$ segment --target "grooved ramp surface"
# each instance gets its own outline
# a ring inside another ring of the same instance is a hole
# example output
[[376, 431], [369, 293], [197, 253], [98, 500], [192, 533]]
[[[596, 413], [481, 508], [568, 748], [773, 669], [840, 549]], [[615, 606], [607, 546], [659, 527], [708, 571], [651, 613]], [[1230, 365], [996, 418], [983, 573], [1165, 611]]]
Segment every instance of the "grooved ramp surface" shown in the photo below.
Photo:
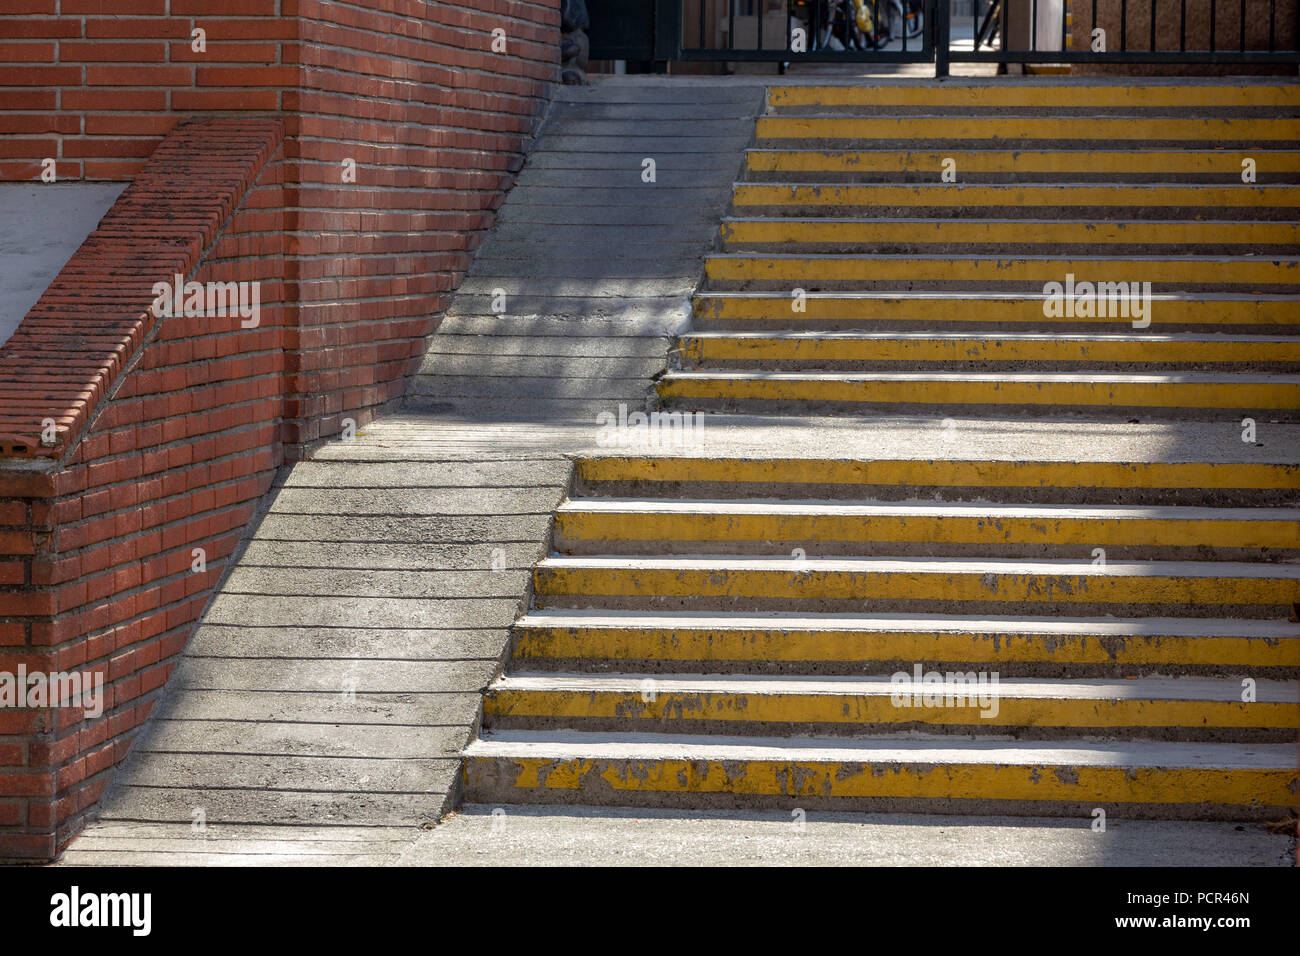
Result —
[[408, 407], [477, 420], [530, 422], [546, 416], [594, 420], [600, 412], [625, 403], [630, 409], [644, 409], [654, 378], [666, 368], [670, 336], [689, 327], [690, 301], [729, 199], [765, 93], [761, 87], [643, 85], [633, 80], [606, 80], [586, 88], [565, 88], [554, 103], [538, 141], [500, 213], [498, 226], [481, 247], [408, 392]]
[[[409, 432], [395, 444], [376, 439], [390, 431], [383, 420], [288, 470], [269, 497], [245, 551], [221, 587], [94, 823], [64, 854], [64, 863], [369, 864], [396, 862], [399, 849], [452, 805], [462, 748], [470, 740], [484, 689], [497, 671], [511, 624], [525, 606], [529, 569], [541, 555], [554, 509], [562, 498], [573, 466], [554, 448], [509, 449], [475, 443], [415, 464], [432, 441], [468, 432], [489, 437], [494, 422], [512, 422], [529, 434], [556, 418], [594, 424], [598, 409], [645, 406], [653, 377], [666, 366], [669, 335], [686, 328], [694, 291], [765, 95], [763, 87], [645, 85], [632, 78], [560, 90], [522, 173], [407, 390]], [[645, 158], [656, 160], [656, 181], [642, 181]]]

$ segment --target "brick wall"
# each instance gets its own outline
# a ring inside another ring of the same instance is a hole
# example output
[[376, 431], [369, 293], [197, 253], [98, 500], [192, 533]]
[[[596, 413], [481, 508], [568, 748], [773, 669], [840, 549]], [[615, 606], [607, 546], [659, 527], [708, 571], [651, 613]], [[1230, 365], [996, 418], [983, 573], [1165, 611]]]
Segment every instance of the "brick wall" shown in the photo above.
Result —
[[[0, 856], [49, 856], [76, 831], [142, 722], [224, 566], [280, 463], [284, 380], [283, 234], [260, 234], [265, 215], [279, 215], [284, 203], [283, 124], [279, 121], [225, 119], [183, 124], [171, 134], [43, 295], [0, 353], [0, 424], [13, 451], [25, 440], [29, 416], [42, 415], [58, 423], [55, 446], [27, 445], [28, 456], [0, 471], [0, 581], [0, 672], [98, 672], [105, 677], [104, 713], [86, 720], [83, 707], [0, 709], [0, 828]], [[259, 282], [260, 306], [256, 328], [240, 317], [160, 317], [151, 311], [154, 283], [178, 273], [196, 282]], [[195, 570], [195, 548], [203, 550], [202, 570]]]
[[[37, 180], [44, 157], [55, 158], [59, 177], [133, 180], [133, 184], [0, 351], [0, 670], [98, 670], [108, 681], [107, 710], [95, 720], [75, 708], [0, 708], [0, 857], [49, 857], [76, 834], [143, 721], [277, 466], [338, 431], [343, 416], [362, 424], [402, 389], [513, 177], [558, 72], [558, 0], [424, 3], [407, 0], [223, 0], [219, 19], [203, 15], [201, 0], [7, 0], [0, 22], [0, 179]], [[259, 281], [263, 314], [255, 330], [225, 320], [155, 317], [149, 310], [152, 284], [179, 272], [196, 281]], [[206, 30], [207, 54], [192, 52], [187, 38], [196, 26]], [[41, 444], [41, 422], [57, 421], [54, 445]], [[493, 29], [505, 30], [506, 52], [492, 51]], [[206, 552], [206, 570], [192, 571], [194, 547]]]
[[[170, 129], [187, 115], [255, 112], [282, 116], [288, 131], [286, 182], [291, 191], [284, 227], [290, 236], [285, 278], [298, 314], [290, 338], [287, 455], [299, 458], [305, 446], [336, 433], [345, 415], [361, 424], [402, 390], [402, 377], [415, 369], [424, 345], [521, 163], [523, 150], [558, 75], [558, 0], [351, 0], [8, 0], [0, 19], [0, 180], [36, 180], [46, 158], [54, 159], [60, 178], [126, 180], [138, 170]], [[355, 163], [355, 182], [344, 182], [344, 160]], [[205, 51], [193, 50], [195, 29], [204, 30]], [[494, 49], [494, 30], [504, 31], [504, 51]]]

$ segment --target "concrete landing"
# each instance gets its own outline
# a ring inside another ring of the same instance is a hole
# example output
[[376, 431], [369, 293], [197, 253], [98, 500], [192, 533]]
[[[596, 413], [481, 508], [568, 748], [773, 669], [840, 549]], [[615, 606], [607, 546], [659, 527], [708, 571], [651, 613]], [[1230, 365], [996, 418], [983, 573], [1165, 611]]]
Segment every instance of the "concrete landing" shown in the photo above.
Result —
[[403, 865], [650, 866], [1287, 866], [1294, 862], [1294, 840], [1257, 824], [1115, 821], [1102, 833], [1092, 832], [1091, 821], [903, 815], [807, 813], [802, 826], [790, 811], [683, 811], [554, 806], [544, 807], [467, 805], [432, 831], [422, 833], [400, 859]]
[[790, 866], [1292, 866], [1294, 861], [1295, 839], [1256, 823], [1112, 821], [1104, 833], [1091, 830], [1092, 820], [829, 813], [808, 813], [802, 824], [787, 811], [684, 811], [556, 806], [547, 807], [466, 805], [431, 830], [322, 828], [211, 827], [202, 835], [181, 824], [92, 825], [60, 861], [72, 866], [193, 865], [226, 866]]

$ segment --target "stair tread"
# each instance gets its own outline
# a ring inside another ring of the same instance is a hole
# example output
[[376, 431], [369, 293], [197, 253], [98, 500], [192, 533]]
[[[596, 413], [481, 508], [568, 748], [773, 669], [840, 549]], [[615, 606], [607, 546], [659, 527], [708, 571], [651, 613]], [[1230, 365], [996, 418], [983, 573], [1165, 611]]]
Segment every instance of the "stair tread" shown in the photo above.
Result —
[[[579, 692], [643, 693], [648, 679], [658, 694], [689, 693], [765, 695], [832, 695], [889, 696], [900, 689], [917, 688], [929, 693], [945, 688], [970, 688], [970, 684], [947, 680], [940, 684], [922, 684], [911, 679], [896, 684], [890, 675], [868, 676], [789, 675], [780, 677], [764, 675], [668, 674], [603, 674], [518, 672], [504, 675], [491, 684], [488, 691], [522, 691], [542, 693]], [[999, 678], [995, 691], [1001, 699], [1016, 698], [1092, 700], [1149, 700], [1241, 703], [1241, 684], [1235, 678], [1139, 678], [1134, 680], [1019, 678]], [[1260, 679], [1255, 682], [1258, 703], [1295, 703], [1300, 686], [1298, 681]]]
[[[1148, 227], [1187, 226], [1208, 227], [1220, 226], [1300, 229], [1300, 223], [1271, 220], [1216, 219], [1200, 218], [1147, 220], [1139, 219], [1109, 219], [1100, 224], [1096, 219], [1024, 217], [1015, 219], [997, 219], [986, 217], [961, 218], [913, 217], [906, 218], [869, 216], [840, 217], [836, 216], [723, 216], [722, 224], [735, 223], [825, 224], [933, 226], [987, 225], [1000, 227], [1026, 225], [1074, 226], [1094, 230], [1100, 225], [1108, 227]], [[801, 183], [784, 183], [781, 185], [804, 185]], [[871, 185], [866, 182], [855, 185]]]
[[680, 336], [682, 340], [810, 341], [815, 342], [888, 342], [898, 341], [919, 342], [939, 341], [972, 342], [1069, 342], [1088, 343], [1139, 342], [1144, 344], [1161, 343], [1242, 343], [1263, 345], [1300, 343], [1300, 336], [1280, 335], [1242, 335], [1211, 333], [1126, 333], [1098, 332], [1076, 333], [1051, 333], [999, 332], [993, 333], [936, 331], [930, 332], [898, 331], [875, 332], [867, 331], [819, 331], [815, 330], [765, 331], [704, 331], [688, 331]]
[[822, 515], [830, 517], [843, 517], [885, 515], [966, 517], [987, 515], [992, 518], [1177, 520], [1300, 521], [1300, 508], [1227, 508], [1183, 506], [1065, 505], [1007, 505], [977, 502], [864, 502], [746, 498], [743, 502], [732, 499], [654, 499], [601, 497], [569, 499], [559, 505], [557, 511], [563, 513], [657, 513], [771, 515]]
[[[1260, 263], [1291, 264], [1300, 263], [1300, 257], [1273, 254], [1225, 255], [1180, 254], [1174, 255], [1069, 255], [1023, 254], [1006, 252], [985, 254], [927, 253], [873, 253], [781, 252], [769, 250], [732, 252], [713, 251], [707, 254], [707, 260], [770, 261], [788, 259], [815, 261], [853, 261], [870, 262], [903, 261], [955, 262], [968, 261], [993, 262], [1020, 261], [1062, 264], [1063, 269], [1069, 263], [1085, 262], [1102, 264], [1160, 262], [1195, 263]], [[1080, 283], [1092, 280], [1080, 279]]]
[[982, 616], [890, 614], [767, 612], [714, 613], [694, 611], [627, 611], [611, 609], [533, 609], [516, 623], [517, 628], [559, 629], [576, 628], [751, 630], [798, 630], [821, 631], [987, 633], [1063, 635], [1190, 637], [1277, 639], [1300, 638], [1300, 622], [1262, 619], [1070, 617]]
[[869, 738], [753, 737], [701, 734], [597, 733], [561, 730], [551, 731], [500, 730], [481, 736], [462, 751], [469, 758], [514, 757], [552, 759], [618, 759], [775, 760], [1036, 766], [1060, 764], [1120, 767], [1163, 767], [1295, 770], [1295, 745], [1127, 740], [993, 740], [913, 735], [892, 737], [880, 735]]
[[1300, 192], [1300, 186], [1288, 183], [1254, 183], [1228, 187], [1202, 183], [1168, 182], [1142, 183], [1101, 183], [1085, 181], [1071, 182], [1052, 181], [1039, 183], [1029, 182], [1002, 183], [970, 182], [945, 183], [941, 182], [900, 183], [896, 182], [849, 182], [829, 180], [810, 180], [793, 182], [780, 180], [740, 180], [733, 183], [733, 188], [829, 189], [900, 189], [938, 191], [956, 191], [984, 190], [1007, 191], [1030, 189], [1068, 190], [1083, 189], [1102, 190], [1110, 192], [1127, 192], [1175, 190], [1187, 192], [1222, 190], [1231, 187], [1235, 193], [1243, 189], [1270, 192]]
[[538, 568], [643, 569], [729, 571], [765, 571], [795, 573], [819, 572], [840, 573], [915, 573], [948, 574], [1115, 576], [1223, 578], [1300, 579], [1300, 564], [1205, 561], [1110, 561], [1102, 567], [1085, 560], [983, 558], [976, 560], [958, 558], [852, 557], [740, 557], [733, 555], [693, 555], [678, 557], [603, 555], [575, 557], [555, 555], [544, 558]]
[[[843, 299], [883, 300], [908, 299], [929, 300], [933, 299], [961, 301], [976, 300], [1042, 300], [1048, 297], [1045, 293], [1023, 292], [1009, 292], [1002, 290], [969, 290], [955, 291], [933, 290], [832, 290], [806, 292], [806, 298], [834, 300]], [[1290, 302], [1300, 301], [1300, 295], [1283, 293], [1195, 292], [1160, 291], [1151, 293], [1151, 301], [1232, 302], [1250, 302], [1263, 301]], [[694, 300], [723, 299], [773, 299], [788, 304], [791, 298], [789, 290], [716, 290], [706, 289], [697, 293]]]
[[798, 382], [837, 381], [875, 381], [1012, 382], [1078, 383], [1089, 384], [1127, 383], [1176, 384], [1240, 384], [1289, 385], [1300, 384], [1300, 375], [1268, 374], [1253, 372], [1179, 372], [1157, 373], [1093, 372], [1082, 373], [1020, 372], [940, 372], [921, 371], [899, 372], [838, 371], [773, 371], [764, 369], [669, 370], [663, 378], [692, 379], [727, 379], [742, 380], [755, 379]]

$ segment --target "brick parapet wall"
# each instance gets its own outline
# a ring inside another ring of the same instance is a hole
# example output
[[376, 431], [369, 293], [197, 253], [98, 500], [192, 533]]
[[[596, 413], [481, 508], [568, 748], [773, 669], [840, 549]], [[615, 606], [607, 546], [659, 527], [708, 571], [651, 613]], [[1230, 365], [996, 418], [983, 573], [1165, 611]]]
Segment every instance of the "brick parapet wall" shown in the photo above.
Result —
[[[45, 157], [54, 157], [59, 178], [135, 181], [0, 353], [0, 670], [97, 670], [107, 677], [108, 702], [102, 718], [86, 719], [78, 708], [0, 708], [0, 858], [46, 859], [68, 842], [94, 807], [163, 684], [278, 466], [339, 432], [344, 417], [362, 424], [399, 396], [518, 168], [558, 73], [558, 0], [422, 3], [411, 0], [226, 0], [224, 17], [211, 18], [192, 0], [12, 0], [0, 18], [0, 179], [37, 180]], [[151, 286], [179, 271], [193, 281], [259, 282], [262, 318], [258, 327], [150, 314]], [[187, 39], [195, 25], [207, 30], [208, 54], [193, 56]], [[169, 216], [163, 195], [188, 196], [188, 214]], [[41, 422], [56, 419], [55, 444], [41, 444]], [[492, 30], [505, 29], [506, 53], [492, 51]], [[205, 552], [205, 570], [192, 571], [194, 548]], [[251, 155], [240, 151], [262, 134], [269, 136]]]
[[[84, 707], [0, 708], [0, 856], [44, 858], [53, 854], [80, 826], [139, 727], [282, 458], [284, 370], [281, 248], [269, 240], [248, 248], [251, 220], [283, 206], [283, 125], [277, 120], [223, 119], [181, 125], [169, 136], [26, 318], [0, 356], [0, 422], [45, 408], [60, 421], [58, 445], [0, 465], [0, 568], [6, 569], [0, 600], [0, 671], [102, 673], [106, 687], [103, 715], [87, 719]], [[257, 327], [244, 328], [240, 316], [155, 316], [151, 285], [177, 273], [192, 281], [257, 282], [262, 292]], [[17, 401], [7, 384], [27, 380], [29, 397]], [[89, 385], [73, 398], [78, 371]]]

